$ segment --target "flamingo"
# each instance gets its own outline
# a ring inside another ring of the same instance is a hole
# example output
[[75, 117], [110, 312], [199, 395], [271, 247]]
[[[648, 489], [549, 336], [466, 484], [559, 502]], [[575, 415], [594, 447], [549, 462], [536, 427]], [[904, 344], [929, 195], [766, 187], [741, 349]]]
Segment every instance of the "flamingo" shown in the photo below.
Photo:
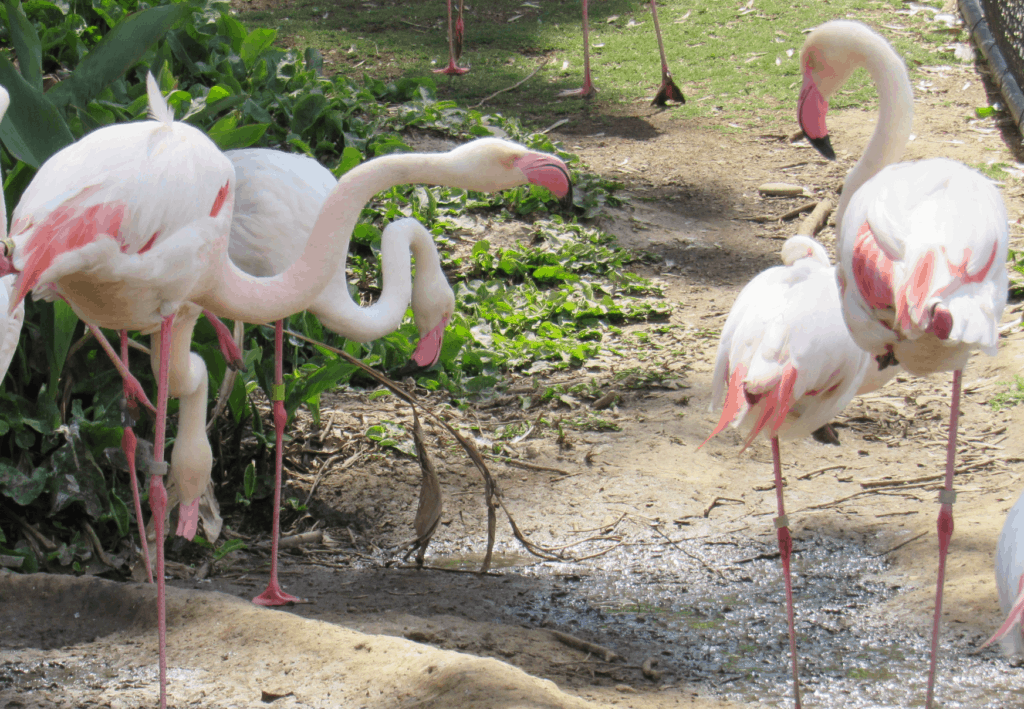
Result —
[[[332, 280], [308, 308], [329, 329], [349, 339], [367, 343], [399, 328], [410, 298], [421, 339], [412, 359], [421, 366], [432, 366], [439, 357], [445, 327], [454, 310], [455, 298], [445, 276], [431, 235], [416, 219], [408, 218], [388, 224], [381, 237], [381, 258], [384, 281], [380, 299], [373, 305], [362, 309], [350, 297], [343, 256]], [[264, 149], [227, 151], [237, 173], [235, 213], [230, 232], [229, 256], [244, 272], [259, 276], [271, 276], [282, 272], [300, 256], [320, 207], [337, 182], [332, 173], [310, 157]], [[277, 437], [275, 456], [275, 485], [270, 578], [267, 589], [252, 601], [265, 606], [282, 605], [300, 600], [280, 589], [277, 571], [283, 444]], [[283, 386], [282, 348], [283, 322], [277, 321], [275, 329], [275, 386]], [[275, 427], [283, 431], [283, 401], [279, 412], [275, 401]], [[414, 284], [411, 277], [410, 253], [416, 256], [417, 276]]]
[[[20, 302], [10, 309], [16, 277], [13, 273], [0, 277], [0, 379], [6, 374], [17, 348], [25, 314], [24, 303]], [[7, 237], [7, 213], [3, 198], [2, 182], [0, 182], [0, 240]], [[10, 96], [6, 89], [0, 86], [0, 120], [1, 122], [10, 104]]]
[[457, 66], [457, 62], [462, 53], [464, 33], [464, 24], [463, 20], [464, 0], [459, 0], [459, 16], [453, 27], [452, 18], [452, 5], [451, 0], [447, 0], [448, 31], [449, 49], [449, 62], [446, 68], [434, 70], [434, 73], [443, 73], [449, 75], [461, 75], [468, 72], [470, 68]]
[[[656, 0], [650, 0], [651, 11], [660, 53], [662, 69], [662, 82], [658, 92], [652, 102], [654, 106], [665, 107], [668, 101], [674, 101], [684, 105], [685, 98], [682, 92], [674, 82], [669, 70], [656, 10]], [[588, 0], [583, 0], [584, 74], [584, 85], [579, 89], [566, 90], [559, 93], [560, 97], [578, 96], [585, 99], [591, 98], [598, 92], [591, 79], [589, 52]]]
[[994, 356], [998, 342], [998, 324], [1007, 299], [1008, 278], [1004, 268], [1008, 247], [1007, 213], [997, 188], [983, 176], [957, 162], [940, 158], [892, 165], [901, 157], [912, 123], [912, 96], [905, 66], [885, 40], [860, 23], [833, 20], [808, 35], [800, 57], [804, 77], [797, 113], [806, 135], [826, 158], [832, 153], [825, 120], [828, 96], [842, 85], [856, 66], [866, 67], [880, 93], [879, 120], [864, 153], [846, 179], [837, 212], [839, 269], [837, 277], [842, 295], [844, 318], [856, 343], [873, 355], [880, 369], [897, 362], [914, 375], [953, 371], [945, 482], [939, 496], [940, 510], [938, 518], [939, 558], [926, 706], [933, 706], [945, 563], [953, 530], [953, 477], [962, 370], [974, 349]]
[[873, 362], [853, 341], [842, 319], [840, 300], [833, 268], [823, 247], [809, 237], [795, 236], [786, 241], [781, 252], [784, 265], [773, 267], [759, 274], [743, 288], [730, 311], [720, 338], [713, 378], [712, 408], [722, 407], [721, 419], [702, 446], [732, 423], [743, 431], [747, 448], [761, 432], [771, 438], [778, 513], [775, 523], [784, 574], [790, 651], [796, 708], [801, 706], [798, 673], [790, 565], [792, 542], [784, 506], [779, 440], [802, 438], [827, 423], [855, 396], [878, 388], [893, 375], [889, 372], [872, 376]]
[[1007, 515], [997, 544], [995, 572], [1001, 610], [1007, 617], [1004, 623], [981, 647], [983, 648], [998, 640], [1006, 638], [1003, 646], [1007, 654], [1024, 657], [1024, 625], [1020, 622], [1024, 616], [1024, 493], [1022, 493]]

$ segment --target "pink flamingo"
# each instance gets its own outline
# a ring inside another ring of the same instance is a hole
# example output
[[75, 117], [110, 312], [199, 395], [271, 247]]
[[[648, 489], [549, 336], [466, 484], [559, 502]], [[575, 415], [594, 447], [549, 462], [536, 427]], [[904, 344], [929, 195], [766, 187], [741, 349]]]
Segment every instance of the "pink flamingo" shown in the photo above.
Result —
[[722, 406], [720, 421], [702, 446], [732, 423], [745, 433], [745, 450], [761, 432], [771, 437], [778, 513], [775, 523], [784, 575], [795, 705], [801, 707], [798, 673], [790, 565], [792, 542], [784, 506], [779, 440], [802, 438], [830, 421], [856, 395], [876, 389], [892, 376], [892, 370], [878, 374], [870, 356], [855, 344], [843, 322], [835, 272], [822, 246], [808, 237], [798, 236], [788, 239], [782, 250], [783, 265], [763, 271], [744, 287], [734, 303], [721, 334], [713, 379], [712, 407]]
[[[650, 0], [651, 11], [660, 53], [662, 68], [662, 83], [651, 105], [665, 107], [668, 101], [674, 101], [680, 104], [685, 103], [685, 98], [682, 92], [674, 82], [669, 70], [657, 15], [656, 0]], [[583, 0], [584, 73], [584, 82], [582, 88], [566, 90], [559, 93], [559, 97], [578, 96], [586, 99], [593, 97], [598, 92], [591, 79], [589, 52], [589, 45], [588, 0]]]
[[464, 33], [464, 24], [463, 20], [464, 0], [459, 1], [459, 16], [453, 27], [452, 18], [452, 5], [451, 0], [447, 0], [448, 33], [449, 47], [449, 62], [446, 68], [434, 70], [434, 73], [443, 73], [449, 75], [462, 75], [470, 70], [466, 67], [460, 67], [456, 64], [462, 53]]
[[1005, 638], [1004, 649], [1009, 655], [1024, 657], [1024, 626], [1021, 621], [1024, 617], [1024, 494], [1022, 494], [1010, 510], [1003, 525], [997, 547], [995, 572], [1001, 610], [1007, 617], [1004, 623], [981, 647], [983, 648], [996, 641]]
[[845, 320], [856, 343], [874, 356], [880, 369], [897, 362], [914, 375], [953, 371], [952, 392], [945, 482], [938, 519], [939, 559], [926, 707], [932, 709], [946, 557], [953, 530], [952, 510], [956, 436], [962, 371], [973, 349], [995, 354], [998, 341], [997, 327], [1007, 299], [1008, 278], [1004, 266], [1008, 247], [1007, 214], [998, 190], [989, 180], [959, 163], [941, 158], [893, 165], [902, 155], [912, 120], [912, 97], [905, 67], [885, 40], [860, 23], [835, 20], [819, 27], [807, 37], [800, 59], [804, 77], [797, 113], [804, 132], [826, 157], [831, 153], [825, 121], [829, 97], [859, 65], [866, 67], [880, 92], [879, 121], [861, 159], [847, 177], [837, 212], [839, 279]]
[[[403, 219], [386, 226], [381, 238], [381, 259], [384, 282], [381, 297], [376, 304], [363, 309], [351, 299], [343, 257], [330, 283], [308, 308], [330, 330], [359, 342], [370, 342], [398, 329], [411, 299], [421, 341], [412, 358], [422, 366], [429, 366], [438, 360], [445, 327], [454, 310], [455, 298], [443, 272], [431, 235], [414, 219]], [[231, 228], [229, 251], [232, 261], [246, 272], [257, 276], [271, 276], [282, 272], [299, 257], [322, 204], [337, 183], [332, 173], [310, 157], [272, 150], [250, 149], [226, 152], [235, 167], [237, 179], [235, 213]], [[255, 604], [269, 606], [283, 605], [300, 599], [281, 590], [277, 571], [283, 446], [281, 438], [286, 418], [282, 400], [274, 405], [276, 443], [275, 458], [275, 485], [270, 578], [267, 589], [253, 600]], [[282, 349], [283, 321], [276, 322], [275, 387], [283, 387]], [[412, 281], [410, 256], [416, 255], [417, 279]]]

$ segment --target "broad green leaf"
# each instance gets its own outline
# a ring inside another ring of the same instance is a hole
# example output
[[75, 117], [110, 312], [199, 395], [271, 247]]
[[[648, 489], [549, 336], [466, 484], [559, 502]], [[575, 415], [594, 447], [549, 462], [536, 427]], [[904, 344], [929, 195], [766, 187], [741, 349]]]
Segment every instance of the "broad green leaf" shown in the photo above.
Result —
[[254, 462], [250, 462], [245, 469], [243, 478], [244, 496], [251, 499], [255, 492], [256, 482], [256, 474]]
[[24, 474], [16, 468], [8, 463], [0, 461], [0, 492], [7, 496], [20, 506], [30, 505], [44, 490], [48, 481], [54, 474], [53, 470], [46, 466], [37, 467], [29, 474]]
[[217, 30], [228, 39], [234, 52], [240, 51], [248, 34], [244, 26], [241, 22], [227, 14], [222, 13], [217, 21]]
[[47, 354], [50, 359], [50, 377], [48, 389], [54, 397], [59, 393], [58, 383], [78, 322], [78, 317], [67, 303], [62, 300], [56, 300], [53, 306], [53, 329], [51, 345], [47, 350]]
[[34, 25], [26, 16], [20, 2], [5, 0], [4, 4], [8, 20], [8, 27], [12, 43], [18, 60], [21, 73], [28, 84], [39, 92], [43, 92], [42, 69], [42, 47]]
[[130, 520], [128, 508], [126, 504], [117, 494], [112, 488], [110, 492], [111, 504], [111, 508], [110, 512], [118, 527], [119, 534], [126, 537], [130, 532]]
[[34, 90], [16, 70], [6, 56], [0, 55], [0, 85], [4, 86], [10, 94], [11, 104], [0, 126], [0, 139], [11, 153], [17, 158], [37, 169], [52, 155], [75, 140], [67, 125], [55, 107], [38, 91]]
[[241, 45], [237, 50], [247, 69], [251, 70], [254, 64], [261, 54], [265, 50], [272, 44], [276, 37], [277, 31], [273, 29], [255, 29], [247, 35]]
[[350, 146], [346, 146], [343, 151], [341, 160], [333, 172], [335, 177], [339, 178], [356, 166], [362, 161], [362, 153], [357, 149]]
[[322, 115], [329, 105], [328, 99], [324, 95], [317, 93], [310, 93], [303, 96], [296, 102], [291, 122], [291, 131], [301, 136]]
[[216, 133], [211, 133], [210, 137], [222, 151], [244, 148], [251, 146], [261, 138], [268, 128], [268, 124], [254, 124], [220, 131]]
[[152, 44], [164, 37], [170, 28], [191, 10], [185, 2], [151, 8], [129, 16], [104, 36], [102, 40], [83, 58], [71, 75], [48, 92], [47, 97], [55, 106], [60, 107], [72, 104], [84, 107], [104, 88], [139, 62]]

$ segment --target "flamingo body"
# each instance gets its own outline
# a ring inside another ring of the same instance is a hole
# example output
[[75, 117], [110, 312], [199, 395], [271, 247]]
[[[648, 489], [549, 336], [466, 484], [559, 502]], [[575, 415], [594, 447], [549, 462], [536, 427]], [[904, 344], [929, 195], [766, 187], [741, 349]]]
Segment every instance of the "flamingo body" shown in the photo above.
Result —
[[1007, 515], [997, 545], [995, 571], [1000, 607], [1007, 619], [1002, 626], [985, 644], [986, 645], [1000, 639], [1004, 650], [1009, 656], [1024, 657], [1024, 625], [1021, 620], [1024, 616], [1024, 494], [1023, 492]]
[[846, 321], [857, 344], [884, 360], [889, 353], [913, 375], [962, 369], [975, 348], [994, 356], [998, 340], [997, 326], [1007, 299], [1008, 278], [1004, 267], [1008, 246], [1007, 217], [1001, 196], [989, 180], [959, 163], [941, 158], [889, 166], [862, 186], [850, 201], [839, 238], [840, 279]]

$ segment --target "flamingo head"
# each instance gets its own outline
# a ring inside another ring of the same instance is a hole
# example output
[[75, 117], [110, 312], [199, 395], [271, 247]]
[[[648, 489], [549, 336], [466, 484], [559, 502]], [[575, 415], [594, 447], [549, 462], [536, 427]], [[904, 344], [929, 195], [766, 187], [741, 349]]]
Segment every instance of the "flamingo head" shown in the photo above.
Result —
[[804, 43], [800, 58], [803, 83], [798, 102], [798, 121], [810, 143], [827, 159], [835, 159], [826, 124], [829, 97], [845, 83], [856, 67], [864, 65], [865, 61], [859, 35], [872, 32], [858, 22], [834, 21], [820, 26], [810, 33]]
[[433, 247], [432, 237], [427, 236], [431, 240], [413, 240], [411, 246], [416, 259], [417, 267], [412, 289], [412, 306], [414, 321], [420, 335], [420, 340], [412, 356], [413, 361], [420, 367], [432, 367], [439, 359], [446, 327], [454, 312], [456, 303], [454, 293], [447, 280]]
[[496, 138], [481, 138], [458, 147], [449, 154], [453, 164], [462, 178], [455, 185], [464, 189], [490, 192], [503, 190], [526, 184], [533, 184], [546, 188], [563, 202], [571, 204], [572, 196], [572, 186], [568, 168], [564, 161], [553, 155], [530, 150], [520, 144]]
[[823, 246], [810, 237], [801, 235], [789, 238], [784, 244], [781, 251], [781, 258], [784, 264], [788, 266], [804, 258], [811, 258], [821, 263], [826, 267], [830, 266], [829, 258]]

